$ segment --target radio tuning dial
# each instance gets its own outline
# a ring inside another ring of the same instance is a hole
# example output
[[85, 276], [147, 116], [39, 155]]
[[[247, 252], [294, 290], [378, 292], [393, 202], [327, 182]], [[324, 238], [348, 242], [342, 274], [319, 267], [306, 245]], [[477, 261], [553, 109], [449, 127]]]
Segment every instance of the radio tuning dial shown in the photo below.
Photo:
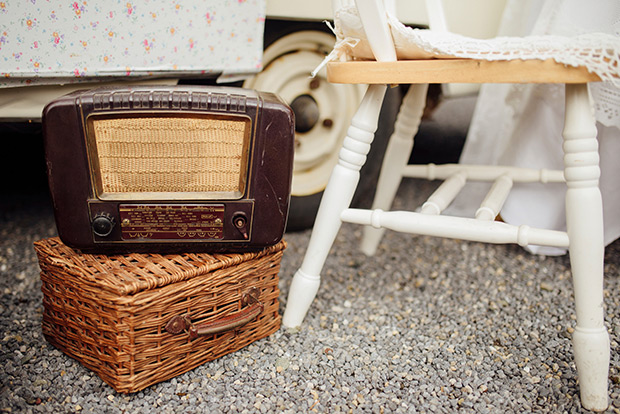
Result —
[[107, 213], [98, 213], [94, 218], [92, 222], [92, 229], [95, 235], [102, 237], [106, 237], [106, 236], [110, 235], [114, 227], [115, 223], [114, 217]]
[[247, 240], [249, 238], [248, 233], [247, 224], [247, 218], [244, 212], [235, 212], [232, 220], [235, 227], [241, 234], [243, 238]]

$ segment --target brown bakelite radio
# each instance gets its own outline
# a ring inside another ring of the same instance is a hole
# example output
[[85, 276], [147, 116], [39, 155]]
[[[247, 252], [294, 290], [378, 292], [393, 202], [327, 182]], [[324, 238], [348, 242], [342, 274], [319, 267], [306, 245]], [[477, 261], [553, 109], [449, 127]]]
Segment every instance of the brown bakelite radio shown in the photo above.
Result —
[[178, 251], [235, 252], [259, 249], [279, 242], [285, 230], [291, 186], [294, 139], [294, 116], [292, 110], [275, 95], [237, 88], [197, 86], [153, 87], [107, 88], [74, 92], [51, 103], [44, 109], [43, 120], [48, 176], [58, 233], [65, 244], [85, 252]]

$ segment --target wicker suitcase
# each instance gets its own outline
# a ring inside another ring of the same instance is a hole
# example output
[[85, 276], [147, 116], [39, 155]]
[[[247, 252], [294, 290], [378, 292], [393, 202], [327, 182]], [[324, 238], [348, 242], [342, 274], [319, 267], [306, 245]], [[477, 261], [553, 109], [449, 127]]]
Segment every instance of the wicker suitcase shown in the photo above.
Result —
[[118, 392], [131, 393], [186, 372], [202, 364], [239, 349], [276, 331], [281, 324], [278, 309], [278, 274], [282, 253], [286, 245], [283, 241], [260, 252], [240, 254], [179, 254], [175, 255], [133, 254], [111, 256], [82, 254], [66, 246], [56, 237], [35, 242], [41, 273], [44, 311], [42, 327], [44, 335], [49, 342], [96, 373]]

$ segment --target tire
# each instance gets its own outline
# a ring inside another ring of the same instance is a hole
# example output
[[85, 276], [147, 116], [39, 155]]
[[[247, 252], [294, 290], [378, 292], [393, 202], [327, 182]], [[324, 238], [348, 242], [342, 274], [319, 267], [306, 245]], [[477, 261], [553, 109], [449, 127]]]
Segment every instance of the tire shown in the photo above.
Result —
[[[307, 229], [313, 225], [322, 194], [337, 159], [339, 149], [366, 87], [361, 85], [340, 85], [328, 83], [324, 68], [311, 80], [309, 75], [323, 60], [332, 49], [335, 39], [324, 23], [296, 22], [268, 20], [265, 27], [265, 49], [263, 59], [263, 71], [244, 82], [243, 87], [279, 94], [293, 109], [296, 116], [295, 154], [292, 186], [287, 231], [295, 231]], [[375, 156], [384, 153], [373, 149], [361, 174], [379, 175], [380, 161]], [[354, 201], [365, 200], [369, 190], [375, 186], [370, 183], [357, 191]], [[376, 141], [380, 148], [385, 134], [380, 127]]]

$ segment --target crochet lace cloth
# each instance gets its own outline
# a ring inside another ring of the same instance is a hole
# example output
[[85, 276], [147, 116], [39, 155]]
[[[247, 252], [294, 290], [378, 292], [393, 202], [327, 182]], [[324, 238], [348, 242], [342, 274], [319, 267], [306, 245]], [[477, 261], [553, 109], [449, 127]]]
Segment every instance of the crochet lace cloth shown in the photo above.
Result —
[[[571, 66], [583, 66], [600, 77], [604, 81], [605, 89], [597, 88], [596, 105], [597, 119], [605, 124], [620, 127], [620, 37], [607, 33], [582, 33], [572, 36], [544, 35], [533, 35], [521, 37], [502, 36], [490, 39], [475, 39], [452, 33], [412, 28], [404, 25], [388, 13], [388, 23], [390, 27], [398, 59], [402, 60], [440, 58], [467, 58], [494, 61], [501, 60], [528, 59], [543, 60], [552, 59], [560, 63]], [[313, 72], [314, 76], [323, 65], [332, 60], [375, 60], [371, 50], [356, 7], [346, 6], [336, 12], [334, 32], [337, 38], [334, 48], [322, 64]]]
[[[490, 39], [475, 39], [448, 32], [440, 32], [429, 30], [412, 28], [404, 25], [394, 17], [388, 14], [388, 22], [390, 26], [398, 59], [403, 60], [439, 58], [467, 58], [494, 61], [499, 60], [529, 59], [542, 60], [551, 59], [570, 66], [584, 66], [591, 72], [597, 74], [601, 79], [612, 81], [616, 86], [620, 86], [620, 38], [606, 33], [587, 33], [571, 37], [550, 35], [542, 36], [512, 37], [498, 37]], [[335, 21], [335, 30], [337, 41], [331, 59], [344, 55], [351, 59], [374, 59], [358, 14], [356, 7], [348, 7], [337, 11]]]

